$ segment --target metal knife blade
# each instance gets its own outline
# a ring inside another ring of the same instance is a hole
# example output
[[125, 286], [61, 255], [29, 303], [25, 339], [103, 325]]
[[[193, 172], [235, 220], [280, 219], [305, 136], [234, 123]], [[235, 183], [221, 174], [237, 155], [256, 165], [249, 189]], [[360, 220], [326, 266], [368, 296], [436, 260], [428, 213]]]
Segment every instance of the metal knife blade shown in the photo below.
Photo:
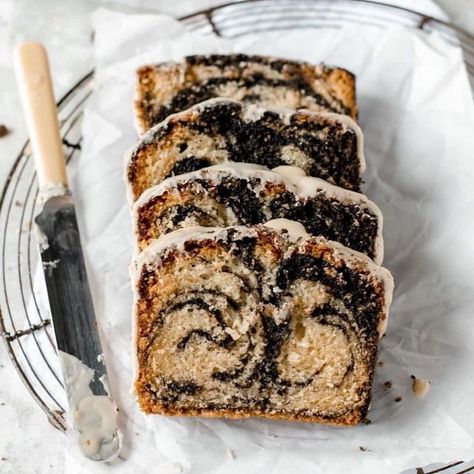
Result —
[[[81, 449], [85, 455], [95, 460], [107, 460], [119, 452], [121, 441], [121, 436], [115, 421], [115, 426], [97, 426], [104, 423], [104, 414], [98, 413], [93, 414], [95, 427], [78, 427], [78, 421], [85, 416], [91, 416], [93, 410], [97, 411], [97, 399], [93, 397], [105, 397], [114, 405], [106, 408], [105, 418], [113, 417], [112, 411], [116, 410], [115, 405], [108, 396], [105, 379], [106, 368], [103, 362], [103, 353], [87, 275], [73, 200], [69, 192], [63, 195], [51, 197], [45, 201], [42, 210], [35, 220], [40, 244], [40, 251], [57, 345], [60, 352], [69, 404], [73, 412], [72, 421], [79, 435]], [[90, 374], [85, 377], [90, 379], [88, 385], [82, 380], [77, 381], [81, 368]], [[75, 357], [76, 370], [70, 366], [71, 359], [65, 355]], [[83, 403], [88, 399], [88, 404]]]
[[50, 197], [44, 204], [42, 210], [35, 220], [39, 230], [41, 246], [40, 251], [56, 337], [57, 346], [60, 351], [73, 355], [95, 371], [92, 389], [95, 394], [106, 394], [98, 378], [105, 374], [105, 367], [97, 358], [102, 352], [94, 311], [92, 298], [88, 283], [87, 276], [73, 201], [70, 195]]

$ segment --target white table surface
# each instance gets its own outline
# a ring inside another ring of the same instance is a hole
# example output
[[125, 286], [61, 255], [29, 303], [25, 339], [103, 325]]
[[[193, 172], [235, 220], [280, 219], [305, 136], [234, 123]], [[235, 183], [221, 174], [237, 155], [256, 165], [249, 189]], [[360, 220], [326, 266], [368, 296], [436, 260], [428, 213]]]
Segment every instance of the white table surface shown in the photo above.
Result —
[[[11, 53], [13, 44], [26, 39], [42, 41], [49, 49], [55, 84], [56, 95], [59, 96], [92, 67], [91, 30], [88, 14], [97, 7], [104, 6], [130, 12], [163, 12], [179, 16], [221, 2], [214, 0], [70, 0], [55, 1], [49, 0], [0, 0], [0, 124], [6, 125], [11, 132], [5, 137], [0, 139], [0, 190], [4, 185], [7, 174], [20, 147], [26, 138], [22, 114], [19, 107], [12, 69]], [[28, 393], [11, 365], [3, 345], [0, 343], [0, 474], [64, 473], [64, 435], [49, 425], [45, 417]], [[474, 0], [437, 0], [438, 4], [442, 6], [451, 20], [474, 32]], [[438, 17], [443, 13], [428, 0], [392, 0], [397, 3]]]

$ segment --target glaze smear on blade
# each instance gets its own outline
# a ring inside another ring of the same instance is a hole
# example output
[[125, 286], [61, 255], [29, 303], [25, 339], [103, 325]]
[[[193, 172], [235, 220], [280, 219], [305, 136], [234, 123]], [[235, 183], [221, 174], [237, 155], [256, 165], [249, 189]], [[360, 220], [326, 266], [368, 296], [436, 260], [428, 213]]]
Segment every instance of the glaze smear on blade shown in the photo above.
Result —
[[[60, 351], [60, 359], [63, 370], [70, 408], [70, 415], [73, 419], [71, 425], [76, 428], [81, 452], [90, 459], [104, 461], [110, 461], [118, 455], [122, 439], [122, 434], [118, 426], [118, 409], [114, 401], [107, 396], [94, 395], [89, 385], [94, 377], [94, 370], [88, 367], [72, 355]], [[106, 392], [109, 388], [104, 385]], [[102, 385], [107, 381], [102, 380]]]

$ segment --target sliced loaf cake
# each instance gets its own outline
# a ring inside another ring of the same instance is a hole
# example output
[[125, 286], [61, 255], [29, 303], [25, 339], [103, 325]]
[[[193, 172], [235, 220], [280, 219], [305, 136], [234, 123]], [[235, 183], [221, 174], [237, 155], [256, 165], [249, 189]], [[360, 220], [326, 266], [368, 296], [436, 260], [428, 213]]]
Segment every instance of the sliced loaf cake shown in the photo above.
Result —
[[357, 113], [355, 94], [355, 78], [353, 74], [344, 69], [263, 56], [251, 56], [240, 54], [187, 56], [182, 62], [142, 66], [137, 72], [137, 83], [135, 107], [136, 125], [138, 132], [143, 132], [165, 119], [169, 115], [186, 109], [200, 102], [216, 97], [232, 98], [248, 102], [256, 102], [269, 106], [278, 106], [296, 109], [303, 108], [318, 111], [329, 111], [346, 114], [356, 119]]
[[136, 232], [139, 249], [145, 248], [150, 241], [180, 228], [194, 226], [212, 226], [253, 225], [279, 218], [287, 218], [301, 223], [311, 235], [321, 235], [367, 255], [379, 264], [383, 261], [382, 215], [378, 207], [364, 195], [339, 188], [317, 178], [307, 177], [300, 168], [284, 166], [270, 171], [262, 166], [240, 163], [230, 163], [206, 168], [201, 170], [166, 179], [161, 184], [146, 190], [136, 202], [134, 207]]
[[169, 177], [229, 161], [260, 164], [272, 168], [282, 165], [300, 166], [308, 175], [321, 178], [331, 183], [353, 191], [360, 191], [360, 172], [364, 170], [363, 141], [360, 128], [350, 117], [342, 115], [285, 109], [268, 108], [227, 99], [211, 99], [183, 112], [173, 115], [146, 133], [128, 155], [126, 172], [132, 201], [136, 200], [142, 192]]
[[282, 219], [263, 226], [231, 227], [224, 229], [192, 227], [173, 232], [153, 242], [139, 255], [135, 277], [135, 341], [137, 368], [135, 387], [141, 409], [148, 413], [218, 417], [247, 417], [252, 416], [343, 425], [353, 425], [364, 419], [368, 411], [379, 338], [384, 332], [394, 284], [388, 271], [376, 265], [367, 257], [323, 238], [309, 237], [300, 224]]

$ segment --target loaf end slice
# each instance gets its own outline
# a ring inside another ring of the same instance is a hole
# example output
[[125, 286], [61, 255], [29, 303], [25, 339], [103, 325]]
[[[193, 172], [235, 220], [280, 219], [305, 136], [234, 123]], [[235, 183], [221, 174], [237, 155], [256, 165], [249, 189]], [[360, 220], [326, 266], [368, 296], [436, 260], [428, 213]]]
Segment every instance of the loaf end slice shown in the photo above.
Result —
[[346, 114], [356, 120], [357, 116], [355, 85], [355, 76], [345, 69], [264, 56], [252, 56], [241, 54], [230, 55], [188, 56], [181, 62], [174, 63], [170, 62], [153, 65], [146, 65], [137, 70], [135, 110], [136, 128], [141, 134], [163, 120], [169, 115], [186, 109], [202, 101], [217, 97], [224, 97], [271, 106], [277, 106], [298, 109], [302, 108], [317, 111], [327, 111]]

